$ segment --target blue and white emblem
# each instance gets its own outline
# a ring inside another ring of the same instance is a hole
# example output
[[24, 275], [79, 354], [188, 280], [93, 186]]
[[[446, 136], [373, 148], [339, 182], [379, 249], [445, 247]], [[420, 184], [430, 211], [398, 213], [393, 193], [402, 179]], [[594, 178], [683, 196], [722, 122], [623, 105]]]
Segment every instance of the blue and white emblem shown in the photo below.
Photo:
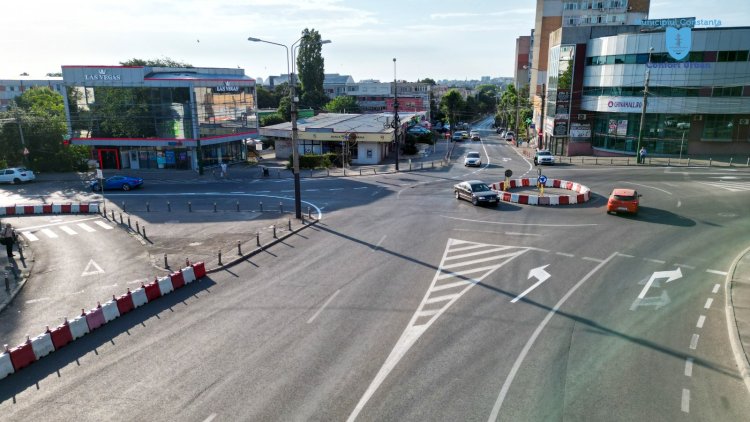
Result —
[[666, 27], [666, 45], [669, 55], [676, 60], [681, 60], [687, 56], [690, 51], [691, 45], [691, 27], [685, 27], [678, 29], [674, 27]]

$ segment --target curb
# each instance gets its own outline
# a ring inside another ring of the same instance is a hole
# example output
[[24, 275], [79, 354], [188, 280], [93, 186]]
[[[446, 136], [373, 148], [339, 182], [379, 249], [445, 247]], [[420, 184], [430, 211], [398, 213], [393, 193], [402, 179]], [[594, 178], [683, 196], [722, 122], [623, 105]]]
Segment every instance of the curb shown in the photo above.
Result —
[[750, 252], [749, 246], [733, 260], [725, 280], [725, 300], [727, 325], [730, 342], [734, 356], [737, 365], [742, 379], [749, 393], [750, 391], [750, 363], [743, 347], [739, 332], [739, 327], [735, 315], [732, 297], [732, 286], [734, 279], [734, 275], [740, 260]]
[[21, 280], [11, 292], [9, 296], [0, 304], [0, 314], [10, 305], [23, 288], [31, 276], [35, 261], [33, 258], [33, 253], [27, 253], [31, 251], [27, 243], [23, 248], [24, 252], [24, 260], [30, 265], [27, 265], [26, 277]]
[[545, 196], [541, 196], [534, 194], [524, 194], [512, 193], [505, 191], [505, 188], [529, 187], [538, 185], [538, 178], [523, 178], [521, 179], [511, 179], [508, 183], [504, 182], [494, 183], [490, 185], [492, 190], [498, 193], [500, 199], [505, 202], [516, 203], [528, 205], [568, 205], [581, 204], [587, 202], [590, 198], [590, 190], [588, 187], [575, 182], [557, 179], [546, 179], [545, 187], [564, 189], [576, 192], [574, 195], [556, 195], [552, 194]]
[[231, 267], [275, 245], [288, 238], [309, 227], [316, 225], [320, 221], [317, 219], [313, 219], [310, 223], [302, 225], [302, 226], [280, 237], [269, 243], [256, 248], [249, 252], [235, 258], [229, 262], [214, 268], [206, 270], [206, 274], [212, 274]]

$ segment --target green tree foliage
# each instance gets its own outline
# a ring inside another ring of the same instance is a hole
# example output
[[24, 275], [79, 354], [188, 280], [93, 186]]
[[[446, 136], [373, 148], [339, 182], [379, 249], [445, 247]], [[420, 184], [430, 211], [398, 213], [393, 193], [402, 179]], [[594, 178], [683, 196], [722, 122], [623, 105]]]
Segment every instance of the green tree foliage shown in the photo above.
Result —
[[344, 95], [335, 98], [326, 104], [325, 109], [326, 111], [334, 113], [359, 113], [360, 109], [355, 97]]
[[302, 93], [300, 96], [303, 105], [316, 109], [320, 109], [328, 101], [323, 89], [324, 75], [324, 60], [321, 53], [322, 47], [320, 33], [314, 29], [306, 29], [302, 33], [302, 38], [297, 57], [297, 65]]
[[277, 113], [282, 117], [284, 121], [291, 121], [291, 102], [289, 96], [284, 96], [280, 101], [279, 105], [277, 109]]
[[459, 90], [451, 89], [441, 98], [441, 109], [448, 117], [451, 124], [451, 130], [455, 130], [455, 126], [458, 121], [457, 114], [465, 107], [465, 102]]
[[133, 58], [126, 61], [120, 62], [121, 65], [126, 66], [141, 66], [164, 67], [171, 67], [190, 68], [195, 67], [190, 64], [176, 61], [168, 57], [156, 59], [143, 59]]
[[[529, 94], [528, 85], [518, 90], [512, 85], [508, 85], [501, 96], [496, 117], [496, 124], [511, 129], [518, 129], [517, 136], [523, 136], [527, 131], [529, 125], [527, 121], [533, 115], [528, 99]], [[516, 110], [518, 110], [518, 124], [516, 124]]]
[[262, 117], [260, 120], [260, 126], [263, 127], [277, 124], [285, 122], [284, 118], [280, 115], [277, 113], [273, 114], [272, 114]]
[[430, 78], [423, 78], [425, 79], [417, 80], [418, 83], [427, 83], [431, 85], [431, 86], [435, 86], [437, 84], [434, 79]]
[[269, 108], [277, 108], [279, 104], [279, 98], [276, 97], [275, 94], [264, 87], [260, 86], [256, 86], [256, 92], [258, 108], [264, 109]]
[[[4, 124], [0, 133], [0, 160], [4, 160], [10, 165], [22, 165], [24, 161], [23, 150], [25, 145], [29, 152], [27, 158], [29, 167], [38, 171], [58, 171], [81, 170], [89, 156], [89, 146], [63, 146], [63, 137], [67, 132], [63, 97], [45, 86], [28, 90], [16, 99], [17, 109], [3, 114], [0, 118], [13, 118], [15, 121]], [[22, 143], [18, 125], [19, 120], [23, 130], [24, 142]]]
[[144, 138], [157, 136], [151, 113], [149, 109], [149, 88], [125, 88], [95, 87], [94, 92], [96, 100], [91, 106], [91, 114], [98, 117], [93, 123], [92, 132], [95, 137], [102, 137], [119, 138], [123, 137], [134, 138]]

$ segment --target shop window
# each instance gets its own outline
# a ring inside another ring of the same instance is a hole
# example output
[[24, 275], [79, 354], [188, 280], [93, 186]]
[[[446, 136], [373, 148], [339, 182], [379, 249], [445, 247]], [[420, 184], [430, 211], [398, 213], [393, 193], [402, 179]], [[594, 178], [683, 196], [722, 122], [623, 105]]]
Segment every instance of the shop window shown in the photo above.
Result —
[[724, 115], [704, 115], [705, 117], [704, 127], [702, 139], [703, 141], [722, 140], [731, 140], [734, 126], [734, 124], [731, 117]]

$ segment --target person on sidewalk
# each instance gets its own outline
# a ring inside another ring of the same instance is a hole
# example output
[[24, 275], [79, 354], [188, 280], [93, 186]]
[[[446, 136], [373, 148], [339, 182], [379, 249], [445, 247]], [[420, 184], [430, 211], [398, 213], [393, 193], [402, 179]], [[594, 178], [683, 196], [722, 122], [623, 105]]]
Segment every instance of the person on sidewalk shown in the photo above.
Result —
[[645, 164], [645, 160], [647, 153], [645, 147], [642, 147], [639, 152], [639, 163], [641, 164]]
[[10, 223], [7, 223], [0, 234], [0, 243], [6, 246], [7, 258], [13, 258], [13, 245], [16, 240], [16, 234]]

